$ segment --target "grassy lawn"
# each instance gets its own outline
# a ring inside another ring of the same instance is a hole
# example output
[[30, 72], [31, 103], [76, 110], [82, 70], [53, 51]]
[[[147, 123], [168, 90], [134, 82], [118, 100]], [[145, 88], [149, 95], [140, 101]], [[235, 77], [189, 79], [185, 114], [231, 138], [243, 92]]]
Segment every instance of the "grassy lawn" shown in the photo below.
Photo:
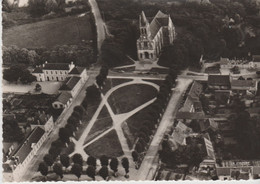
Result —
[[112, 118], [111, 118], [107, 109], [106, 106], [104, 106], [99, 115], [96, 121], [90, 131], [88, 136], [85, 141], [85, 144], [90, 141], [103, 132], [112, 127]]
[[143, 115], [147, 113], [150, 105], [145, 108], [141, 110], [132, 116], [128, 119], [127, 119], [125, 123], [122, 124], [122, 128], [125, 136], [127, 140], [129, 146], [131, 150], [136, 140], [138, 135], [137, 136], [138, 131], [142, 126], [144, 121], [143, 120]]
[[145, 81], [153, 83], [158, 85], [159, 87], [163, 82], [164, 81], [159, 79], [157, 80], [144, 79], [142, 79], [144, 80], [142, 81]]
[[87, 154], [95, 157], [98, 158], [103, 155], [105, 155], [109, 157], [118, 157], [123, 155], [123, 152], [118, 138], [117, 134], [115, 130], [113, 130], [101, 138], [84, 149]]
[[112, 88], [123, 83], [129, 82], [133, 80], [131, 79], [116, 79], [116, 78], [114, 79], [110, 78], [106, 80], [105, 83], [105, 84], [101, 91], [102, 91], [103, 94], [105, 94]]
[[3, 45], [8, 46], [15, 45], [22, 48], [29, 48], [48, 47], [52, 47], [56, 45], [67, 45], [74, 44], [76, 45], [83, 40], [92, 40], [94, 36], [93, 33], [93, 29], [90, 23], [90, 19], [89, 15], [84, 16], [79, 18], [76, 14], [75, 16], [69, 16], [65, 17], [46, 20], [34, 23], [26, 24], [9, 28], [3, 30]]
[[83, 117], [82, 123], [79, 127], [78, 131], [76, 132], [75, 133], [75, 139], [77, 139], [78, 140], [81, 136], [84, 131], [88, 125], [89, 122], [93, 116], [97, 109], [101, 101], [101, 98], [100, 100], [95, 102], [91, 102], [88, 106], [87, 110], [87, 114]]
[[108, 99], [108, 101], [112, 109], [115, 114], [119, 114], [128, 112], [153, 99], [157, 94], [157, 90], [153, 87], [148, 85], [142, 84], [133, 84], [131, 85], [125, 86], [114, 91]]

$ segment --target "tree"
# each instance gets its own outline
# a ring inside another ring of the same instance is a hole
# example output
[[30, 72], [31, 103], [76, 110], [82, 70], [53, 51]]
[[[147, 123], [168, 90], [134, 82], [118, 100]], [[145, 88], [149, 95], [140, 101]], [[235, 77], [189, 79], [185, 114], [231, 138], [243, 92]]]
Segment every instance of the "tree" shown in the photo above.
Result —
[[17, 142], [15, 141], [21, 142], [24, 138], [25, 136], [21, 129], [18, 125], [18, 123], [16, 119], [12, 119], [6, 118], [4, 116], [3, 121], [3, 141], [8, 142]]
[[141, 141], [138, 141], [135, 146], [135, 151], [140, 154], [141, 153], [144, 151], [144, 148], [140, 142]]
[[94, 167], [95, 169], [96, 167], [96, 158], [92, 156], [89, 156], [87, 160], [87, 163], [90, 167], [90, 165]]
[[95, 171], [95, 167], [91, 165], [89, 165], [86, 171], [86, 174], [95, 181], [95, 177], [96, 173]]
[[53, 167], [53, 171], [59, 176], [60, 176], [62, 180], [63, 177], [63, 174], [62, 165], [58, 163], [55, 163]]
[[76, 111], [72, 111], [74, 112], [70, 115], [73, 117], [78, 120], [81, 120], [82, 118], [82, 116], [80, 115], [81, 114]]
[[60, 140], [64, 142], [64, 143], [68, 143], [69, 142], [70, 134], [70, 130], [69, 130], [66, 128], [60, 128], [59, 131], [59, 136]]
[[5, 69], [3, 72], [3, 79], [7, 80], [9, 82], [16, 82], [20, 77], [22, 73], [22, 69], [19, 67], [17, 66], [13, 66], [8, 69]]
[[107, 166], [103, 165], [99, 171], [99, 175], [105, 180], [107, 180], [108, 174], [108, 170]]
[[69, 130], [70, 134], [70, 136], [73, 136], [74, 131], [76, 131], [76, 127], [72, 124], [67, 123], [65, 126], [65, 128]]
[[35, 81], [36, 81], [36, 77], [31, 74], [28, 70], [27, 70], [23, 71], [23, 72], [20, 77], [20, 81], [24, 84], [28, 84], [29, 82], [29, 84]]
[[83, 165], [83, 159], [81, 155], [81, 154], [76, 153], [76, 154], [73, 155], [72, 160], [75, 164]]
[[86, 98], [85, 97], [81, 105], [84, 107], [85, 111], [87, 111], [88, 103], [88, 99]]
[[99, 74], [96, 78], [96, 82], [99, 87], [102, 87], [104, 83], [105, 79], [105, 77], [103, 75]]
[[100, 159], [101, 165], [104, 166], [108, 166], [108, 160], [107, 156], [103, 155], [100, 157]]
[[28, 4], [28, 8], [29, 12], [30, 13], [32, 17], [40, 17], [48, 13], [47, 10], [46, 4], [45, 2], [47, 1], [43, 0], [29, 0]]
[[114, 175], [115, 177], [118, 170], [118, 163], [119, 165], [117, 158], [112, 158], [110, 162], [110, 168], [114, 171]]
[[148, 143], [150, 140], [149, 135], [148, 137], [147, 133], [141, 131], [138, 135], [139, 138], [143, 138], [146, 143]]
[[141, 132], [147, 133], [147, 135], [152, 135], [152, 131], [146, 126], [142, 126], [140, 129], [140, 133]]
[[48, 167], [45, 162], [42, 162], [39, 164], [38, 171], [44, 176], [45, 180], [48, 173]]
[[41, 91], [42, 88], [40, 84], [37, 83], [35, 86], [35, 91], [38, 91], [36, 92]]
[[43, 159], [46, 164], [50, 167], [52, 166], [54, 162], [53, 158], [50, 154], [46, 154]]
[[60, 160], [62, 165], [67, 169], [70, 165], [70, 159], [68, 155], [67, 154], [63, 154], [61, 155], [60, 156]]
[[70, 116], [67, 121], [68, 124], [72, 124], [75, 128], [79, 126], [80, 122], [79, 123], [79, 119], [78, 119], [74, 116]]
[[53, 158], [54, 159], [56, 159], [61, 152], [62, 151], [62, 147], [58, 147], [52, 146], [51, 147], [48, 152], [50, 156], [51, 155]]
[[129, 170], [129, 163], [128, 158], [124, 157], [123, 157], [121, 161], [121, 163], [124, 169], [125, 169], [125, 174], [126, 172], [125, 177], [126, 178], [130, 177], [128, 176]]
[[80, 114], [81, 118], [82, 117], [85, 111], [85, 110], [82, 106], [78, 105], [79, 106], [74, 107], [74, 111]]
[[82, 165], [76, 164], [76, 163], [72, 166], [71, 171], [78, 179], [79, 182], [79, 179], [82, 173], [83, 167], [82, 169]]
[[89, 101], [94, 101], [100, 99], [101, 95], [101, 94], [98, 88], [94, 85], [90, 86], [86, 89], [86, 99]]
[[132, 151], [132, 153], [133, 161], [136, 162], [138, 161], [139, 154], [135, 151]]
[[106, 78], [108, 74], [109, 69], [108, 68], [107, 66], [102, 65], [102, 66], [100, 70], [100, 74]]

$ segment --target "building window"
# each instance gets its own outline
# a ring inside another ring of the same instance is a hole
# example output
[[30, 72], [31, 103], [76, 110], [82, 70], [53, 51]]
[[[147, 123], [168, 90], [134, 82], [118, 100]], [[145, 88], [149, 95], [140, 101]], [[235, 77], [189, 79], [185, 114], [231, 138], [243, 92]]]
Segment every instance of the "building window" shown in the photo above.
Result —
[[140, 52], [140, 58], [144, 57], [143, 56], [142, 52], [141, 54]]
[[54, 74], [52, 72], [51, 70], [51, 74]]
[[46, 74], [48, 74], [48, 71], [46, 71]]
[[57, 74], [58, 74], [57, 70], [56, 73]]
[[62, 71], [60, 71], [60, 74], [62, 74]]
[[144, 47], [148, 47], [148, 42], [145, 41], [144, 43]]

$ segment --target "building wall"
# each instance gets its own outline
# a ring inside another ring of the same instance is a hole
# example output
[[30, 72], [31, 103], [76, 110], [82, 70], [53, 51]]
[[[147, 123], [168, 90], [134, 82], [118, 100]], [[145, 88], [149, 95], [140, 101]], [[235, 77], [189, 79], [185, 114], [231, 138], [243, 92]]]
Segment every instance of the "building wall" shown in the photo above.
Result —
[[45, 81], [64, 81], [66, 78], [69, 72], [69, 70], [43, 70], [45, 78]]

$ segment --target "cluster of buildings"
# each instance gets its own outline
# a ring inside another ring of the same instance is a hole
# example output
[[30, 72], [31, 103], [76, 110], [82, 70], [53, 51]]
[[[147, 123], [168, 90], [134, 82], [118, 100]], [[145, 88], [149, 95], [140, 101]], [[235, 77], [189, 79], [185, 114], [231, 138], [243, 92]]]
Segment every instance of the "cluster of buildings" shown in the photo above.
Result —
[[[25, 97], [20, 99], [14, 96], [12, 97], [9, 95], [6, 100], [11, 104], [11, 107], [4, 110], [4, 118], [13, 118], [17, 120], [19, 126], [23, 131], [25, 135], [25, 139], [21, 142], [4, 142], [3, 146], [4, 160], [3, 164], [4, 176], [6, 181], [19, 181], [19, 178], [24, 175], [31, 160], [37, 153], [37, 152], [54, 128], [55, 127], [54, 118], [46, 112], [46, 108], [44, 104], [48, 105], [47, 110], [52, 105], [54, 109], [63, 109], [69, 107], [73, 99], [78, 93], [88, 79], [86, 68], [76, 66], [72, 63], [49, 63], [47, 62], [42, 65], [36, 67], [32, 74], [36, 77], [38, 82], [55, 82], [60, 81], [62, 83], [59, 89], [59, 95], [54, 99], [48, 97], [48, 100], [42, 98], [44, 94], [38, 94], [43, 95], [35, 98], [40, 98], [39, 100], [42, 101], [46, 100], [46, 103], [41, 103], [43, 106], [27, 109], [31, 102], [27, 102]], [[26, 117], [20, 118], [21, 112]], [[18, 107], [18, 109], [13, 107]]]
[[[233, 131], [228, 120], [230, 113], [227, 107], [233, 95], [238, 95], [243, 98], [245, 98], [245, 102], [250, 101], [250, 103], [245, 103], [247, 109], [251, 116], [255, 115], [259, 116], [260, 112], [256, 113], [249, 111], [255, 104], [257, 97], [255, 96], [257, 91], [257, 81], [253, 80], [241, 80], [235, 79], [229, 75], [209, 75], [207, 81], [194, 81], [190, 86], [184, 95], [184, 99], [180, 106], [176, 115], [174, 128], [171, 134], [169, 134], [168, 142], [170, 145], [173, 152], [184, 146], [189, 145], [188, 139], [201, 139], [201, 143], [204, 150], [206, 150], [205, 155], [203, 155], [203, 160], [200, 164], [199, 167], [195, 173], [200, 174], [199, 178], [201, 177], [201, 173], [208, 173], [214, 170], [214, 174], [221, 180], [232, 179], [251, 179], [256, 177], [260, 177], [260, 160], [238, 160], [235, 158], [228, 160], [217, 159], [220, 157], [218, 150], [214, 146], [223, 140], [224, 145], [227, 146], [238, 144], [232, 133]], [[202, 96], [208, 99], [208, 104], [209, 108], [213, 107], [217, 109], [220, 107], [224, 112], [216, 111], [216, 114], [211, 114], [205, 111], [205, 105], [202, 99]], [[258, 105], [260, 108], [259, 99], [258, 101]]]
[[88, 78], [87, 72], [86, 68], [77, 66], [74, 65], [73, 62], [69, 63], [50, 63], [46, 62], [41, 66], [36, 67], [34, 71], [31, 73], [36, 77], [38, 82], [47, 81], [51, 81], [49, 82], [58, 81], [62, 81], [63, 83], [61, 87], [59, 89], [60, 94], [57, 98], [52, 104], [53, 108], [56, 109], [62, 109], [67, 108], [71, 104], [72, 100], [78, 93], [87, 80]]

